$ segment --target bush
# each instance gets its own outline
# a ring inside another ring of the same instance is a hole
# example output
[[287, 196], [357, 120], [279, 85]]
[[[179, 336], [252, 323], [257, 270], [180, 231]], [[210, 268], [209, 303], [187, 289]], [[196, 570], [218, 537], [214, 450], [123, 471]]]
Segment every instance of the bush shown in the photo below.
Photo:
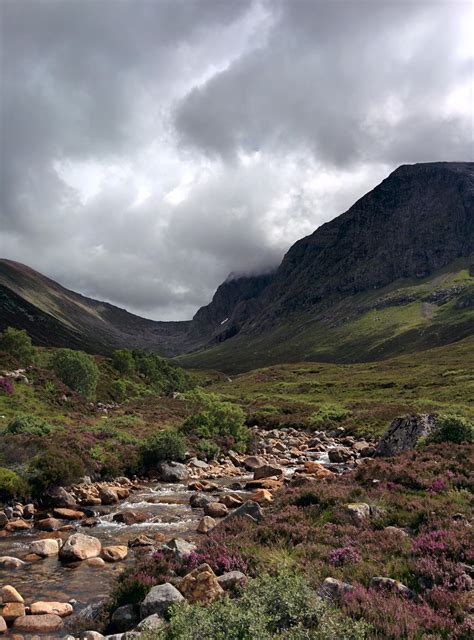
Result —
[[245, 415], [242, 409], [238, 406], [223, 400], [216, 394], [208, 394], [198, 389], [185, 395], [199, 410], [184, 421], [183, 430], [187, 433], [204, 440], [219, 441], [239, 451], [246, 451], [250, 438], [250, 432], [245, 425]]
[[163, 461], [179, 461], [184, 459], [186, 451], [186, 441], [183, 435], [174, 429], [168, 428], [157, 433], [146, 441], [142, 450], [142, 458], [146, 467], [152, 467]]
[[174, 606], [171, 611], [171, 618], [169, 626], [162, 629], [156, 636], [161, 640], [200, 640], [204, 638], [208, 640], [271, 640], [275, 639], [298, 640], [361, 640], [365, 637], [366, 625], [344, 617], [321, 600], [303, 577], [284, 571], [275, 576], [264, 575], [249, 582], [247, 587], [242, 590], [240, 598], [218, 600], [207, 606], [200, 604], [186, 604]]
[[193, 388], [196, 384], [196, 378], [175, 365], [170, 363], [165, 359], [155, 354], [138, 350], [133, 352], [136, 369], [155, 390], [161, 393], [170, 394], [177, 392], [184, 392]]
[[28, 494], [28, 487], [27, 482], [12, 470], [0, 467], [0, 500], [7, 500], [15, 498], [25, 498]]
[[93, 358], [84, 352], [67, 349], [59, 349], [54, 355], [52, 359], [51, 365], [58, 378], [71, 389], [90, 400], [94, 398], [99, 376], [99, 370]]
[[0, 392], [4, 393], [7, 395], [12, 395], [14, 391], [14, 387], [12, 382], [10, 379], [1, 377], [3, 378], [0, 378]]
[[112, 359], [112, 363], [114, 367], [120, 374], [125, 376], [132, 375], [135, 371], [135, 361], [132, 352], [127, 349], [121, 349], [113, 351]]
[[126, 399], [127, 395], [127, 385], [126, 381], [122, 379], [118, 379], [111, 383], [111, 394], [113, 399], [117, 402], [122, 402]]
[[20, 414], [11, 420], [6, 429], [6, 433], [19, 434], [27, 433], [27, 434], [40, 436], [47, 435], [53, 430], [52, 426], [43, 419], [25, 414]]
[[34, 358], [34, 348], [30, 337], [25, 330], [19, 330], [12, 327], [7, 327], [0, 335], [0, 351], [3, 351], [14, 357], [21, 366], [26, 366], [32, 363]]
[[204, 440], [200, 440], [196, 446], [197, 451], [199, 455], [207, 460], [216, 459], [220, 452], [220, 447], [214, 442], [210, 440], [202, 439]]
[[85, 467], [80, 457], [73, 452], [68, 452], [62, 449], [51, 448], [37, 457], [30, 466], [30, 470], [32, 473], [32, 482], [35, 492], [39, 493], [50, 487], [57, 486], [66, 486], [75, 482], [81, 477], [85, 475]]
[[316, 429], [329, 428], [334, 426], [334, 424], [340, 422], [348, 417], [352, 412], [342, 405], [338, 404], [325, 403], [320, 406], [319, 410], [310, 416], [310, 425]]
[[437, 418], [437, 428], [431, 435], [426, 438], [427, 443], [432, 442], [436, 443], [451, 442], [459, 444], [464, 442], [473, 443], [474, 424], [462, 417], [452, 414], [448, 414], [446, 415], [442, 415]]

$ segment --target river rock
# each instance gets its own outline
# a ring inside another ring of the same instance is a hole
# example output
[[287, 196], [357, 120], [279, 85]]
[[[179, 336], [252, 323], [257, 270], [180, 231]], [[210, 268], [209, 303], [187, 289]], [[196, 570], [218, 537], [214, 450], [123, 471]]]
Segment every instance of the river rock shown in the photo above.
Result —
[[204, 516], [200, 522], [199, 523], [196, 530], [200, 533], [207, 533], [215, 527], [217, 523], [216, 522], [212, 517], [208, 516]]
[[257, 480], [264, 478], [271, 477], [278, 477], [283, 475], [283, 470], [280, 466], [266, 464], [258, 467], [254, 470], [254, 479]]
[[243, 461], [242, 463], [245, 468], [250, 471], [254, 471], [258, 468], [263, 466], [265, 461], [261, 458], [257, 456], [247, 456]]
[[245, 518], [249, 518], [255, 522], [260, 522], [263, 518], [263, 513], [260, 505], [253, 501], [249, 500], [242, 505], [234, 511], [227, 515], [222, 522], [226, 523], [236, 518], [242, 517]]
[[103, 568], [105, 565], [105, 560], [99, 557], [93, 557], [95, 558], [90, 558], [84, 561], [87, 566], [95, 568]]
[[9, 603], [24, 603], [24, 598], [20, 594], [13, 586], [9, 585], [4, 585], [0, 591], [0, 596], [1, 600], [4, 604]]
[[17, 558], [9, 556], [0, 556], [0, 568], [5, 569], [18, 568], [26, 564], [25, 563], [25, 562]]
[[76, 501], [72, 494], [68, 492], [62, 487], [55, 487], [45, 491], [42, 497], [42, 501], [45, 506], [56, 507], [73, 508], [77, 506]]
[[67, 617], [73, 613], [73, 608], [71, 604], [67, 603], [38, 601], [31, 604], [30, 611], [31, 609], [31, 614], [38, 615], [52, 614], [56, 615], [60, 617]]
[[205, 505], [215, 501], [215, 499], [210, 496], [208, 496], [201, 494], [193, 494], [190, 498], [190, 504], [192, 508], [204, 508]]
[[174, 538], [161, 547], [166, 551], [171, 552], [180, 559], [184, 558], [196, 550], [197, 546], [193, 543], [185, 540], [181, 538]]
[[158, 467], [158, 472], [160, 480], [164, 482], [175, 483], [183, 483], [188, 481], [189, 477], [189, 473], [187, 469], [183, 464], [175, 462], [162, 462]]
[[80, 640], [104, 640], [105, 636], [100, 633], [96, 631], [90, 630], [80, 633], [80, 637], [79, 635]]
[[115, 562], [123, 560], [128, 556], [128, 550], [127, 546], [121, 545], [113, 545], [106, 547], [102, 548], [102, 557], [105, 561], [110, 562]]
[[227, 507], [223, 504], [219, 502], [209, 502], [204, 507], [204, 514], [213, 518], [220, 518], [225, 517], [228, 513]]
[[0, 528], [4, 527], [8, 522], [9, 520], [7, 516], [4, 511], [0, 511]]
[[28, 633], [50, 633], [58, 630], [62, 627], [63, 623], [62, 619], [58, 616], [53, 614], [48, 614], [44, 615], [33, 615], [23, 616], [16, 618], [13, 624], [13, 631], [20, 631]]
[[179, 589], [189, 603], [193, 603], [197, 602], [208, 603], [223, 595], [224, 591], [212, 569], [208, 564], [202, 564], [196, 568], [184, 577], [179, 584]]
[[84, 512], [76, 510], [67, 508], [55, 508], [53, 511], [55, 517], [65, 520], [81, 520], [84, 516]]
[[426, 414], [411, 414], [402, 418], [400, 417], [393, 419], [387, 431], [381, 439], [376, 450], [376, 456], [394, 456], [406, 450], [414, 448], [420, 437], [425, 437], [433, 433], [437, 428], [435, 415]]
[[219, 584], [224, 590], [228, 590], [232, 589], [238, 585], [241, 585], [245, 583], [247, 579], [244, 573], [237, 571], [231, 571], [217, 577], [217, 580]]
[[273, 497], [270, 491], [269, 491], [265, 489], [258, 489], [251, 495], [251, 499], [255, 502], [259, 503], [268, 503], [273, 501]]
[[171, 583], [166, 583], [152, 587], [143, 601], [140, 607], [140, 616], [142, 620], [150, 615], [157, 614], [160, 616], [164, 616], [172, 605], [185, 601], [183, 596]]
[[62, 527], [62, 523], [58, 518], [49, 517], [51, 518], [46, 518], [39, 521], [36, 523], [37, 528], [43, 531], [58, 531]]
[[122, 632], [127, 631], [133, 628], [139, 621], [139, 617], [135, 607], [133, 604], [128, 604], [120, 607], [114, 611], [111, 617], [111, 621], [114, 627], [117, 631]]
[[157, 630], [165, 624], [165, 620], [157, 614], [153, 614], [143, 619], [137, 626], [136, 629], [138, 631], [145, 631], [152, 632]]
[[5, 525], [5, 529], [12, 532], [31, 529], [33, 526], [33, 522], [20, 519], [17, 520], [9, 521], [7, 525]]
[[328, 455], [330, 462], [337, 463], [343, 463], [347, 462], [351, 460], [353, 456], [353, 454], [351, 450], [344, 447], [336, 447], [328, 451]]
[[210, 465], [206, 462], [197, 458], [198, 457], [194, 457], [189, 460], [188, 465], [195, 468], [202, 469], [207, 469]]
[[70, 536], [65, 542], [60, 551], [60, 559], [67, 562], [82, 560], [99, 556], [101, 551], [101, 544], [100, 540], [94, 537], [78, 533], [77, 533]]
[[306, 473], [311, 475], [318, 479], [322, 479], [333, 476], [333, 472], [332, 472], [321, 464], [315, 461], [303, 461], [304, 468]]
[[0, 634], [2, 634], [6, 632], [7, 631], [7, 627], [5, 619], [4, 620], [3, 616], [0, 616]]
[[110, 487], [101, 487], [99, 494], [99, 497], [103, 505], [110, 505], [115, 504], [119, 502], [119, 498], [116, 490]]
[[57, 555], [59, 552], [60, 547], [58, 539], [49, 538], [37, 540], [31, 543], [29, 548], [30, 552], [42, 557]]
[[35, 506], [31, 503], [30, 503], [26, 505], [25, 506], [23, 510], [23, 515], [26, 519], [30, 519], [34, 517], [35, 513]]
[[25, 615], [25, 607], [23, 603], [15, 602], [5, 603], [1, 611], [2, 616], [7, 622], [11, 622], [17, 618]]
[[241, 505], [243, 501], [242, 500], [239, 496], [228, 494], [224, 494], [219, 498], [219, 502], [220, 502], [229, 508], [236, 508]]
[[138, 536], [129, 540], [128, 545], [129, 548], [141, 547], [154, 546], [155, 542], [152, 538], [144, 534]]
[[143, 512], [129, 509], [115, 514], [113, 517], [114, 522], [122, 523], [127, 525], [131, 525], [141, 523], [147, 521], [147, 514]]

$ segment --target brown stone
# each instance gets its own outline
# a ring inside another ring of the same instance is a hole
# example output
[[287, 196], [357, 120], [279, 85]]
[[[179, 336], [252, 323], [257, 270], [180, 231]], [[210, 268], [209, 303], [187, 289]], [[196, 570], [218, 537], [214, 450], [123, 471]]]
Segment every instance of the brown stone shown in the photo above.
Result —
[[1, 612], [2, 617], [8, 622], [14, 620], [19, 617], [25, 615], [25, 607], [23, 603], [15, 602], [5, 603]]
[[188, 602], [192, 603], [196, 602], [209, 603], [213, 601], [217, 598], [223, 595], [224, 591], [217, 581], [217, 578], [212, 569], [208, 564], [201, 565], [185, 576], [179, 584], [179, 589]]
[[217, 502], [211, 502], [204, 505], [204, 514], [214, 518], [219, 517], [225, 517], [228, 513], [228, 509], [224, 504]]
[[127, 557], [128, 553], [128, 548], [123, 545], [112, 545], [114, 546], [103, 547], [101, 553], [104, 560], [108, 562], [117, 562], [123, 560]]
[[24, 603], [24, 599], [14, 587], [10, 585], [5, 585], [0, 591], [0, 596], [4, 604], [9, 603]]
[[274, 465], [263, 465], [254, 470], [254, 480], [259, 480], [263, 478], [274, 477], [278, 477], [283, 475], [283, 471], [281, 467]]
[[25, 520], [20, 519], [18, 520], [11, 521], [5, 526], [5, 530], [12, 532], [16, 531], [25, 530], [31, 529], [33, 527], [33, 523], [25, 521]]
[[260, 504], [260, 503], [271, 502], [273, 501], [273, 497], [271, 493], [267, 490], [265, 489], [257, 489], [250, 497], [250, 499]]
[[228, 494], [225, 494], [219, 498], [219, 502], [225, 505], [226, 507], [231, 508], [235, 508], [241, 505], [243, 501], [242, 500], [239, 496], [232, 495]]
[[101, 568], [105, 566], [105, 562], [102, 558], [98, 557], [93, 557], [95, 558], [90, 558], [84, 562], [89, 566], [95, 568]]
[[0, 617], [0, 634], [2, 634], [6, 632], [7, 631], [7, 627], [5, 619], [1, 616]]
[[61, 528], [62, 524], [60, 520], [56, 518], [51, 517], [47, 518], [38, 521], [36, 526], [41, 530], [50, 532], [53, 531], [57, 531]]
[[283, 485], [283, 479], [278, 480], [273, 478], [266, 478], [259, 480], [253, 480], [246, 483], [245, 488], [248, 490], [253, 490], [262, 488], [267, 490], [274, 491], [280, 489]]
[[122, 523], [127, 525], [131, 525], [144, 522], [147, 520], [147, 514], [143, 512], [129, 509], [115, 514], [113, 517], [114, 522]]
[[56, 615], [60, 617], [67, 617], [73, 613], [73, 608], [71, 604], [67, 603], [38, 601], [31, 604], [30, 610], [32, 615], [39, 615], [52, 614]]
[[317, 479], [323, 479], [327, 477], [331, 477], [335, 474], [321, 464], [315, 461], [306, 461], [302, 464], [304, 464], [305, 472], [313, 476]]
[[21, 631], [29, 633], [42, 632], [53, 632], [59, 630], [63, 624], [62, 620], [59, 616], [52, 614], [47, 614], [45, 615], [32, 615], [17, 617], [13, 624], [13, 629], [16, 631]]
[[212, 517], [208, 516], [204, 516], [197, 526], [197, 531], [200, 533], [207, 533], [215, 527], [217, 523], [216, 522]]
[[70, 520], [80, 520], [84, 518], [84, 512], [66, 508], [55, 508], [53, 511], [54, 515], [61, 519]]

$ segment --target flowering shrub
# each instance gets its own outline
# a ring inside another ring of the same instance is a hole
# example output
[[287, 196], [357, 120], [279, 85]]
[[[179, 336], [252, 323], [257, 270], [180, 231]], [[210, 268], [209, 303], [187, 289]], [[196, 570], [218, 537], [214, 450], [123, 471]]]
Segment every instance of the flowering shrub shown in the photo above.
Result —
[[347, 564], [351, 564], [360, 561], [361, 557], [358, 551], [354, 547], [349, 546], [333, 549], [329, 555], [329, 563], [335, 566], [342, 566]]
[[14, 387], [12, 381], [7, 378], [2, 377], [1, 379], [0, 377], [0, 392], [2, 392], [6, 394], [7, 395], [12, 395], [14, 391]]

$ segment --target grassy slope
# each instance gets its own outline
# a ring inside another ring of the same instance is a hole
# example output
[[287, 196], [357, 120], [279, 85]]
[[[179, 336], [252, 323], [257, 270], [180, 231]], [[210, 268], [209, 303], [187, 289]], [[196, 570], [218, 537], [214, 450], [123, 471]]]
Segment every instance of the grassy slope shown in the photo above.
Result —
[[[467, 295], [474, 296], [474, 277], [469, 274], [468, 261], [458, 261], [451, 266], [424, 279], [398, 281], [381, 290], [365, 292], [335, 303], [331, 308], [315, 316], [296, 314], [283, 325], [259, 335], [239, 335], [213, 348], [180, 357], [179, 362], [187, 366], [214, 368], [232, 373], [246, 371], [273, 363], [308, 361], [333, 362], [356, 362], [377, 360], [404, 353], [409, 353], [452, 342], [474, 334], [474, 307], [457, 308], [460, 298]], [[435, 304], [432, 300], [433, 294], [449, 290], [455, 287], [462, 288], [462, 292], [456, 294], [444, 304]]]

